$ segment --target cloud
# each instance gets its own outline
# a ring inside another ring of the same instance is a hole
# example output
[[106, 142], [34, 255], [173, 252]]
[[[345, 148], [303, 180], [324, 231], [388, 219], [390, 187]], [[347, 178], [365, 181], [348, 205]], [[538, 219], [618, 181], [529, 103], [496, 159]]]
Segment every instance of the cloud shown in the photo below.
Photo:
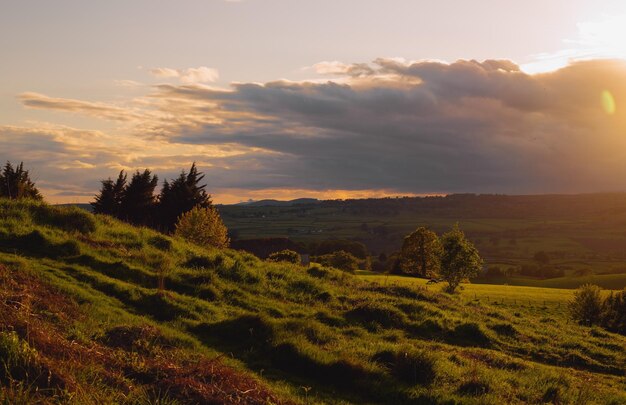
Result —
[[202, 66], [197, 68], [177, 69], [159, 67], [150, 69], [149, 72], [154, 76], [160, 78], [175, 78], [179, 79], [181, 83], [185, 84], [198, 83], [208, 83], [217, 81], [219, 77], [219, 73], [217, 69]]
[[81, 114], [98, 118], [116, 121], [128, 121], [139, 118], [139, 115], [128, 109], [108, 104], [62, 98], [53, 98], [42, 94], [31, 92], [26, 92], [18, 95], [18, 99], [24, 106], [35, 109], [53, 110]]
[[[192, 83], [156, 85], [145, 96], [115, 105], [60, 99], [29, 93], [21, 99], [27, 105], [118, 119], [129, 116], [134, 126], [129, 132], [78, 137], [73, 130], [52, 129], [19, 139], [1, 132], [0, 149], [24, 152], [20, 160], [32, 158], [44, 167], [50, 188], [55, 182], [52, 173], [60, 173], [60, 184], [71, 183], [64, 173], [74, 173], [86, 188], [97, 189], [98, 179], [114, 175], [117, 170], [150, 167], [166, 178], [197, 160], [207, 175], [209, 188], [220, 202], [220, 189], [233, 200], [235, 191], [245, 196], [293, 195], [293, 190], [307, 190], [308, 195], [363, 195], [365, 189], [384, 195], [465, 192], [526, 193], [624, 190], [622, 179], [626, 176], [626, 111], [621, 103], [626, 99], [626, 62], [611, 60], [594, 60], [574, 63], [556, 71], [534, 75], [523, 72], [513, 62], [500, 60], [443, 62], [378, 59], [368, 64], [344, 64], [330, 61], [318, 66], [318, 72], [335, 76], [326, 82], [298, 82], [236, 83], [224, 91]], [[603, 108], [602, 97], [608, 91], [615, 102], [615, 112], [608, 115]]]

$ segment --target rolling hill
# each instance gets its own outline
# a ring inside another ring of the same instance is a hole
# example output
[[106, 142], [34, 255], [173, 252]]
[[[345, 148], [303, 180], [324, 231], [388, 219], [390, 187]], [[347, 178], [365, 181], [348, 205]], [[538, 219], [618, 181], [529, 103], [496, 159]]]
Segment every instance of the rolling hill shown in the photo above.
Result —
[[568, 320], [566, 307], [572, 291], [529, 287], [467, 286], [457, 295], [444, 294], [439, 286], [426, 286], [404, 278], [353, 275], [330, 268], [264, 262], [245, 252], [204, 248], [143, 228], [133, 227], [108, 217], [94, 215], [74, 207], [55, 207], [33, 202], [0, 200], [0, 360], [0, 403], [91, 403], [152, 404], [239, 403], [262, 404], [294, 403], [481, 404], [521, 403], [625, 404], [626, 337], [595, 328], [582, 327]]

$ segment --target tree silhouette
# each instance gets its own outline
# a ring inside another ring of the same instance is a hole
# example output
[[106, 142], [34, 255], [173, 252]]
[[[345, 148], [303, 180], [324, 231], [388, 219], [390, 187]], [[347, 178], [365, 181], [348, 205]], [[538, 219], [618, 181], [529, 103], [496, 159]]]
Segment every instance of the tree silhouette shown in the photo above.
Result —
[[95, 201], [90, 204], [92, 206], [95, 213], [111, 215], [117, 217], [121, 216], [120, 215], [121, 204], [126, 188], [127, 175], [123, 170], [120, 172], [116, 181], [114, 181], [110, 178], [102, 181], [102, 187], [99, 194], [95, 197]]
[[206, 185], [199, 185], [204, 177], [193, 162], [188, 174], [183, 170], [178, 177], [170, 182], [165, 180], [159, 197], [158, 214], [158, 220], [162, 229], [169, 232], [173, 231], [177, 221], [180, 216], [197, 206], [201, 208], [210, 208], [212, 203], [210, 197], [204, 189]]
[[5, 197], [11, 199], [21, 199], [28, 198], [38, 200], [43, 200], [42, 196], [35, 186], [34, 182], [30, 178], [28, 170], [24, 170], [22, 162], [14, 168], [10, 162], [7, 162], [0, 173], [0, 197]]
[[120, 218], [128, 222], [138, 225], [154, 226], [154, 216], [156, 205], [156, 197], [154, 193], [158, 183], [157, 175], [153, 175], [149, 169], [145, 169], [144, 172], [137, 171], [132, 177], [129, 183], [125, 188], [120, 204]]

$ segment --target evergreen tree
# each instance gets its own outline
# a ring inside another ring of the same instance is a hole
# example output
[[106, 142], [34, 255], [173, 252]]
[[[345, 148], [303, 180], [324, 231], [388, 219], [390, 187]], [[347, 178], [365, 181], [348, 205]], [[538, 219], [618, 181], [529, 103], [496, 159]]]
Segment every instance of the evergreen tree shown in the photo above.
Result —
[[127, 174], [122, 170], [120, 172], [116, 181], [114, 181], [110, 178], [102, 181], [102, 187], [100, 191], [100, 194], [95, 197], [95, 201], [90, 204], [92, 206], [95, 213], [111, 215], [116, 217], [120, 217], [121, 202], [126, 188]]
[[206, 185], [199, 185], [204, 176], [193, 163], [188, 174], [183, 169], [179, 177], [169, 182], [165, 180], [159, 197], [158, 220], [161, 228], [166, 231], [173, 231], [177, 220], [180, 216], [197, 206], [201, 208], [207, 208], [211, 207], [211, 199], [204, 189]]
[[154, 225], [154, 216], [156, 205], [156, 197], [154, 193], [158, 183], [157, 175], [153, 175], [149, 169], [145, 169], [144, 172], [137, 171], [132, 177], [129, 183], [125, 188], [121, 199], [120, 208], [120, 218], [128, 222], [138, 225], [150, 226]]
[[14, 168], [10, 162], [7, 162], [0, 173], [0, 197], [5, 197], [11, 199], [19, 199], [28, 198], [38, 200], [43, 200], [42, 196], [35, 186], [34, 182], [30, 178], [28, 170], [24, 170], [22, 162]]

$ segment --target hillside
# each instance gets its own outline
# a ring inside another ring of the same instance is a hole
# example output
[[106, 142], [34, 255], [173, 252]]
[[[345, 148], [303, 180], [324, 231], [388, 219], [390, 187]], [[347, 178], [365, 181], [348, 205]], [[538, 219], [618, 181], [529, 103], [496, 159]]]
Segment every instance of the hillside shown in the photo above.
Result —
[[[422, 404], [581, 403], [625, 404], [626, 337], [573, 324], [567, 318], [566, 307], [569, 291], [507, 286], [507, 295], [494, 296], [496, 286], [477, 286], [494, 290], [467, 289], [456, 295], [442, 294], [441, 287], [420, 285], [397, 278], [354, 276], [334, 269], [267, 263], [247, 253], [200, 248], [144, 228], [138, 228], [73, 207], [54, 207], [39, 203], [0, 201], [0, 362], [0, 403], [168, 403], [411, 403]], [[512, 303], [505, 299], [513, 294], [533, 298]]]

